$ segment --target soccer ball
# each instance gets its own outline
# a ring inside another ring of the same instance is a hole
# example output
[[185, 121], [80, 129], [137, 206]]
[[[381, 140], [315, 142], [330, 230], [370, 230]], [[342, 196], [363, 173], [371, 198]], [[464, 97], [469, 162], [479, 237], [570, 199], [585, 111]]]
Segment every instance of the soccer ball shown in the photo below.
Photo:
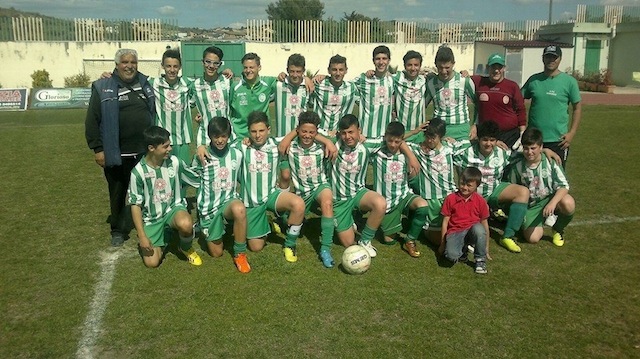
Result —
[[371, 262], [371, 258], [365, 248], [361, 246], [356, 244], [348, 247], [344, 252], [342, 256], [342, 265], [346, 272], [350, 274], [361, 274], [365, 272], [369, 269]]

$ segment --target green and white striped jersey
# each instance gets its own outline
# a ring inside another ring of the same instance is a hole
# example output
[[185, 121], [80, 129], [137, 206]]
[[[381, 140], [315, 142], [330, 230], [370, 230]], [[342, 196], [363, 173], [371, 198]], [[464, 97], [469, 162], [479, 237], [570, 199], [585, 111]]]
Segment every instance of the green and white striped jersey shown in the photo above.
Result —
[[255, 207], [261, 205], [267, 201], [269, 195], [276, 190], [278, 174], [279, 155], [278, 150], [278, 142], [273, 138], [269, 138], [264, 145], [259, 148], [238, 143], [236, 146], [243, 154], [242, 168], [240, 184], [242, 189], [241, 192], [243, 201], [246, 207]]
[[421, 165], [421, 172], [418, 179], [419, 195], [427, 200], [438, 199], [443, 199], [449, 194], [457, 191], [456, 183], [454, 177], [454, 168], [453, 161], [454, 147], [447, 142], [443, 142], [441, 149], [430, 149], [422, 145], [411, 143], [407, 143], [414, 153]]
[[335, 201], [339, 201], [351, 199], [356, 195], [358, 191], [365, 187], [365, 181], [369, 160], [371, 155], [370, 150], [359, 142], [353, 149], [343, 143], [339, 139], [336, 144], [338, 151], [337, 157], [330, 166], [330, 181], [332, 186], [333, 196]]
[[390, 153], [383, 138], [371, 140], [367, 140], [364, 145], [371, 150], [371, 161], [373, 168], [373, 183], [375, 191], [384, 197], [386, 201], [386, 211], [388, 212], [400, 203], [400, 201], [411, 193], [408, 183], [408, 162], [405, 155], [400, 152], [394, 154]]
[[142, 158], [132, 171], [128, 190], [129, 204], [140, 206], [142, 210], [143, 220], [147, 224], [152, 223], [160, 219], [165, 215], [169, 213], [178, 205], [186, 206], [186, 201], [181, 194], [181, 181], [192, 186], [198, 186], [198, 181], [197, 174], [192, 171], [182, 162], [175, 156], [171, 156], [165, 160], [159, 168], [153, 168], [147, 164], [146, 157]]
[[222, 208], [225, 203], [232, 199], [239, 198], [237, 191], [237, 186], [242, 164], [242, 152], [237, 148], [228, 146], [228, 151], [223, 156], [219, 156], [209, 146], [207, 149], [210, 158], [204, 166], [196, 155], [192, 162], [192, 169], [199, 175], [200, 179], [199, 186], [196, 193], [198, 213], [202, 218], [209, 219], [216, 215]]
[[358, 91], [354, 83], [344, 81], [339, 87], [335, 87], [330, 81], [330, 77], [327, 77], [320, 83], [316, 85], [314, 91], [311, 96], [314, 110], [320, 117], [320, 122], [319, 131], [325, 135], [330, 131], [337, 131], [337, 122], [345, 115], [353, 113], [354, 104], [358, 97]]
[[447, 124], [463, 124], [470, 123], [467, 96], [473, 100], [475, 97], [475, 85], [470, 77], [462, 77], [459, 72], [455, 72], [453, 78], [446, 82], [442, 82], [437, 76], [430, 77], [427, 81], [427, 85], [425, 99], [425, 106], [434, 101], [434, 113], [433, 117], [439, 117]]
[[363, 73], [353, 81], [358, 89], [360, 98], [359, 113], [360, 126], [365, 137], [374, 138], [384, 135], [387, 124], [392, 121], [393, 101], [393, 94], [394, 84], [393, 77], [389, 75], [379, 78], [375, 76], [370, 78]]
[[396, 119], [404, 125], [407, 131], [413, 130], [426, 121], [425, 114], [425, 95], [427, 82], [425, 76], [419, 75], [413, 80], [406, 79], [405, 72], [401, 71], [393, 76], [394, 83], [395, 103], [395, 108], [397, 115]]
[[557, 190], [561, 188], [565, 188], [569, 190], [569, 184], [562, 168], [555, 161], [548, 159], [543, 152], [541, 162], [532, 168], [528, 165], [523, 156], [519, 155], [517, 160], [512, 167], [509, 176], [512, 183], [520, 184], [528, 188], [530, 192], [529, 206], [535, 205], [538, 202], [554, 195]]
[[198, 125], [196, 140], [197, 146], [208, 145], [210, 141], [207, 132], [208, 125], [213, 117], [222, 117], [229, 118], [230, 85], [230, 81], [221, 74], [214, 82], [208, 82], [203, 78], [199, 78], [194, 81], [194, 90], [195, 94], [194, 99], [197, 108], [202, 117], [202, 121]]
[[170, 140], [172, 145], [177, 145], [190, 144], [192, 140], [192, 134], [191, 130], [192, 124], [190, 101], [194, 93], [193, 82], [185, 78], [179, 78], [177, 82], [173, 85], [168, 84], [164, 77], [158, 78], [149, 78], [156, 97], [155, 105], [156, 109], [156, 125], [166, 129], [170, 134]]
[[308, 148], [303, 148], [300, 144], [298, 138], [291, 143], [288, 153], [288, 158], [291, 174], [291, 178], [295, 189], [295, 193], [301, 197], [305, 197], [315, 190], [321, 184], [328, 183], [325, 171], [328, 162], [324, 157], [324, 146], [319, 143], [315, 142]]
[[477, 192], [486, 198], [492, 194], [495, 189], [502, 181], [504, 172], [507, 166], [512, 160], [511, 153], [495, 145], [492, 153], [485, 157], [480, 151], [478, 143], [474, 141], [473, 143], [467, 140], [458, 141], [454, 158], [454, 165], [462, 169], [469, 167], [474, 167], [479, 169], [482, 174], [482, 183], [477, 187]]
[[275, 101], [275, 125], [276, 129], [275, 134], [276, 137], [283, 137], [297, 127], [298, 121], [298, 116], [307, 109], [308, 93], [304, 84], [297, 86], [291, 85], [286, 77], [284, 82], [277, 81], [274, 85]]

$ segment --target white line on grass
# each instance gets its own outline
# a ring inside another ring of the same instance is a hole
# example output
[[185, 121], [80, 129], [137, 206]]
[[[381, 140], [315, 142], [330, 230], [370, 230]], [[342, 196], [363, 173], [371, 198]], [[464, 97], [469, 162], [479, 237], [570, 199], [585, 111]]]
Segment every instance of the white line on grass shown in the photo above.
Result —
[[110, 298], [110, 293], [115, 273], [116, 263], [123, 251], [119, 250], [111, 253], [103, 253], [103, 258], [100, 267], [100, 278], [96, 284], [94, 296], [90, 305], [90, 309], [84, 322], [82, 336], [78, 344], [78, 348], [76, 354], [76, 358], [93, 358], [95, 344], [99, 336], [101, 329], [102, 320]]
[[590, 220], [574, 221], [569, 224], [569, 226], [574, 226], [595, 225], [609, 224], [620, 223], [638, 221], [640, 221], [640, 217], [622, 217], [604, 216], [599, 219]]

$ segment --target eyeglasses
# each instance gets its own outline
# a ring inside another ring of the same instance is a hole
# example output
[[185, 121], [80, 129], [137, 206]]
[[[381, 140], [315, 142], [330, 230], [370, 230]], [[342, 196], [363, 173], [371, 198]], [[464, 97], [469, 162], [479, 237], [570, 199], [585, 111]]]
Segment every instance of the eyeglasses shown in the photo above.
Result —
[[223, 65], [224, 63], [224, 61], [217, 61], [203, 60], [203, 63], [207, 66], [219, 67]]

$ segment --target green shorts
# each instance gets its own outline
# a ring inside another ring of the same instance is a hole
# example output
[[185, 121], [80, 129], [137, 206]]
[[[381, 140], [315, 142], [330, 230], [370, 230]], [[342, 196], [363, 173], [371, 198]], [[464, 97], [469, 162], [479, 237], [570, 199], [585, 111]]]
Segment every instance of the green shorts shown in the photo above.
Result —
[[218, 240], [226, 233], [225, 228], [225, 222], [224, 213], [227, 207], [234, 201], [240, 201], [238, 198], [234, 198], [225, 202], [219, 207], [217, 212], [207, 218], [200, 218], [200, 223], [203, 233], [206, 237], [206, 241], [214, 241]]
[[402, 229], [402, 215], [408, 212], [408, 208], [415, 198], [419, 198], [419, 196], [414, 194], [409, 194], [402, 199], [399, 203], [388, 212], [385, 215], [381, 223], [380, 228], [386, 236], [394, 234], [398, 232]]
[[177, 205], [167, 214], [164, 215], [159, 219], [152, 223], [144, 223], [144, 231], [146, 235], [149, 239], [154, 247], [163, 247], [167, 245], [169, 241], [165, 237], [165, 229], [171, 229], [171, 223], [175, 215], [180, 211], [186, 211], [186, 207], [181, 205]]
[[429, 230], [439, 230], [442, 226], [443, 217], [441, 213], [441, 208], [444, 202], [444, 198], [442, 199], [433, 199], [427, 200], [428, 206], [427, 216], [426, 219], [426, 223], [429, 224]]
[[338, 233], [347, 230], [353, 226], [354, 221], [353, 214], [353, 210], [359, 209], [359, 205], [361, 200], [364, 195], [371, 190], [364, 188], [359, 190], [353, 198], [341, 201], [334, 201], [333, 207], [334, 211], [334, 217], [336, 224], [336, 230]]
[[171, 154], [177, 157], [186, 164], [190, 166], [192, 159], [193, 161], [193, 157], [191, 154], [190, 144], [184, 144], [180, 145], [172, 145], [172, 149]]
[[523, 229], [534, 227], [542, 227], [546, 217], [543, 216], [543, 210], [545, 206], [550, 202], [551, 197], [549, 197], [529, 207], [526, 213], [523, 225]]
[[464, 124], [446, 124], [446, 130], [445, 137], [452, 137], [458, 141], [463, 140], [468, 140], [470, 132], [470, 123]]
[[323, 190], [327, 189], [331, 190], [331, 188], [328, 184], [324, 183], [322, 184], [321, 184], [314, 190], [306, 196], [302, 197], [304, 201], [305, 205], [305, 216], [310, 213], [312, 208], [318, 204], [318, 197]]
[[487, 201], [490, 208], [495, 209], [499, 208], [499, 203], [498, 199], [500, 195], [511, 183], [504, 182], [500, 182], [496, 188], [494, 190], [489, 196], [485, 197], [486, 202]]
[[267, 210], [271, 211], [277, 215], [279, 215], [276, 210], [276, 204], [278, 198], [282, 192], [280, 189], [275, 189], [268, 197], [266, 202], [261, 205], [254, 207], [246, 207], [247, 221], [247, 239], [256, 239], [261, 238], [271, 233], [271, 231], [266, 214]]

